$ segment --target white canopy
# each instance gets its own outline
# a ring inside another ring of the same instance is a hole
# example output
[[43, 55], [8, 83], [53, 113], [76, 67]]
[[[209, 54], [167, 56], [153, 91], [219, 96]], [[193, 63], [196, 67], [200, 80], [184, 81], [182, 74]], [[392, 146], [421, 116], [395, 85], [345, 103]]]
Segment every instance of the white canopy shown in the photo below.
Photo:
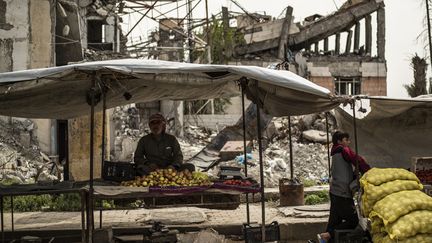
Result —
[[[333, 98], [328, 90], [288, 71], [274, 70], [251, 66], [207, 65], [150, 60], [124, 59], [85, 63], [49, 68], [20, 71], [5, 73], [0, 73], [0, 115], [33, 118], [43, 118], [66, 119], [89, 114], [90, 110], [87, 100], [87, 93], [91, 89], [94, 79], [98, 91], [106, 89], [107, 108], [132, 103], [160, 100], [193, 100], [235, 96], [241, 94], [237, 81], [245, 77], [248, 81], [246, 92], [249, 98], [261, 105], [264, 111], [274, 116], [293, 115], [305, 114], [329, 110], [337, 106], [339, 102]], [[96, 110], [101, 110], [102, 106], [100, 101], [96, 106]], [[125, 93], [129, 93], [131, 98], [127, 100]]]

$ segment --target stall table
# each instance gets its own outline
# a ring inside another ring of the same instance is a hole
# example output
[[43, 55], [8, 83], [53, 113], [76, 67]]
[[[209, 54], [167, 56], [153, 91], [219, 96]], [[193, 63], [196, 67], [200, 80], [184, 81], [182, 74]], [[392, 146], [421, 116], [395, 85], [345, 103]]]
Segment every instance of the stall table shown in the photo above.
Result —
[[78, 193], [81, 198], [81, 234], [82, 242], [86, 242], [86, 225], [85, 221], [86, 213], [86, 202], [85, 200], [86, 196], [86, 192], [83, 188], [79, 187], [74, 187], [74, 184], [70, 182], [63, 182], [55, 184], [47, 185], [40, 185], [36, 184], [26, 185], [22, 185], [0, 186], [0, 210], [1, 232], [1, 242], [5, 242], [4, 217], [4, 197], [11, 197], [11, 227], [12, 235], [14, 232], [14, 219], [13, 198], [16, 196], [39, 195], [47, 194], [51, 195], [55, 194], [74, 193]]

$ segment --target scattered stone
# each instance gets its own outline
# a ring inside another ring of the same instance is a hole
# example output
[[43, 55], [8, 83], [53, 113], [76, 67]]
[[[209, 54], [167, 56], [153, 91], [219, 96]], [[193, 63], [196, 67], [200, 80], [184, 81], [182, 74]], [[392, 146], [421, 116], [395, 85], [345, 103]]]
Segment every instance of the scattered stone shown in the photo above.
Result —
[[[327, 143], [327, 136], [326, 132], [321, 131], [317, 130], [308, 130], [302, 132], [303, 138], [307, 139], [308, 141], [320, 143]], [[329, 135], [329, 139], [331, 137], [330, 133]]]

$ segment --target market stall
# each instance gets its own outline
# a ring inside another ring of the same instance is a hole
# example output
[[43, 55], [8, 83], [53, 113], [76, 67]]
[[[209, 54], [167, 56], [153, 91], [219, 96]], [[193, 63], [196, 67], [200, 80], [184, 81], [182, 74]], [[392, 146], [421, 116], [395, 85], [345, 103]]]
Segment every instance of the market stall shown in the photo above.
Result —
[[[92, 242], [93, 218], [93, 205], [95, 193], [93, 169], [94, 161], [94, 130], [95, 122], [94, 115], [96, 111], [104, 111], [108, 108], [131, 103], [159, 100], [184, 100], [207, 99], [218, 97], [228, 97], [242, 94], [243, 100], [245, 95], [257, 105], [258, 114], [261, 109], [274, 116], [285, 116], [307, 114], [330, 110], [338, 105], [346, 99], [332, 96], [328, 90], [317, 85], [288, 71], [283, 71], [247, 66], [207, 65], [167, 62], [160, 61], [127, 59], [77, 64], [59, 67], [21, 71], [0, 74], [0, 115], [33, 118], [66, 119], [84, 115], [90, 115], [90, 163], [87, 211], [87, 224], [89, 231], [88, 240]], [[261, 130], [258, 129], [258, 136], [260, 171], [260, 179], [259, 192], [264, 194]], [[262, 231], [265, 227], [265, 203], [262, 199]], [[212, 188], [208, 190], [226, 190], [226, 188]], [[104, 147], [105, 135], [103, 131], [102, 149]], [[261, 127], [259, 114], [257, 127]], [[105, 112], [103, 118], [103, 126], [105, 126]], [[247, 217], [249, 223], [249, 211]], [[266, 234], [262, 234], [263, 240]], [[156, 191], [152, 193], [161, 193]]]

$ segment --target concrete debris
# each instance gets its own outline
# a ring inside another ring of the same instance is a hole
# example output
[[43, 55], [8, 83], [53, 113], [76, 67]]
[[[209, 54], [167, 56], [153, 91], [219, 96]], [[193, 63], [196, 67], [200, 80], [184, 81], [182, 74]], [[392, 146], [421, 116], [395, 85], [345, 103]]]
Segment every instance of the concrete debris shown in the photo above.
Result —
[[10, 184], [33, 183], [41, 179], [52, 181], [60, 179], [56, 176], [52, 172], [62, 171], [60, 167], [54, 169], [54, 163], [47, 155], [42, 152], [38, 146], [37, 138], [33, 132], [35, 125], [31, 120], [25, 119], [18, 119], [0, 118], [0, 179], [3, 183]]
[[[326, 132], [315, 130], [306, 130], [308, 131], [303, 131], [302, 134], [303, 138], [312, 142], [325, 143], [327, 143], [327, 136]], [[328, 138], [331, 139], [331, 134], [328, 134]]]
[[[292, 137], [294, 177], [302, 180], [312, 180], [318, 183], [328, 181], [328, 162], [327, 149], [326, 142], [318, 139], [312, 139], [304, 134], [311, 129], [321, 136], [323, 133], [325, 138], [325, 114], [315, 114], [303, 116], [291, 117], [291, 129]], [[264, 183], [266, 187], [278, 187], [280, 178], [290, 178], [290, 155], [289, 140], [288, 117], [279, 117], [272, 120], [277, 131], [275, 136], [271, 138], [265, 150], [263, 164], [264, 162]], [[248, 176], [253, 178], [258, 181], [260, 177], [259, 170], [259, 158], [257, 142], [254, 140], [254, 150], [252, 154], [252, 160], [248, 160]], [[336, 122], [332, 114], [328, 112], [329, 129], [330, 135], [336, 128]], [[221, 163], [220, 165], [231, 166], [244, 167], [244, 165], [234, 160]], [[212, 176], [216, 177], [219, 169], [216, 167], [208, 171]], [[323, 121], [324, 125], [321, 125]], [[318, 143], [313, 142], [314, 140]]]

